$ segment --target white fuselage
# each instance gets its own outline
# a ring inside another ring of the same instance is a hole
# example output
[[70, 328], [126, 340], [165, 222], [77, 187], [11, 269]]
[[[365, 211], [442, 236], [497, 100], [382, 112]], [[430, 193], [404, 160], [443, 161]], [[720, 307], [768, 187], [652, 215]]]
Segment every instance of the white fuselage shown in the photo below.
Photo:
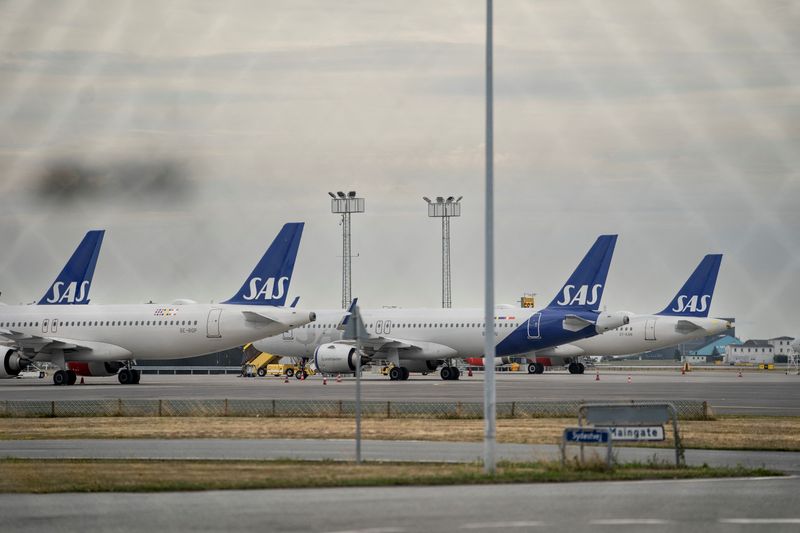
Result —
[[[405, 351], [400, 357], [404, 359], [414, 359], [463, 358], [483, 355], [484, 348], [483, 309], [409, 309], [385, 308], [360, 311], [366, 329], [369, 334], [418, 343], [429, 343], [439, 347], [439, 351], [418, 353]], [[283, 356], [311, 358], [317, 346], [340, 340], [343, 332], [336, 328], [345, 316], [345, 310], [317, 311], [317, 321], [297, 328], [281, 335], [262, 339], [252, 344], [261, 351]], [[496, 343], [500, 342], [525, 323], [537, 310], [525, 308], [496, 308]]]
[[[636, 354], [677, 345], [684, 342], [702, 337], [724, 333], [734, 327], [729, 321], [719, 319], [653, 315], [631, 315], [629, 324], [593, 337], [575, 341], [564, 347], [566, 350], [570, 346], [578, 348], [581, 352], [567, 355], [592, 355], [603, 356]], [[691, 330], [679, 326], [681, 321], [691, 323], [699, 327]]]
[[[192, 304], [177, 305], [142, 304], [128, 305], [104, 305], [0, 306], [0, 330], [13, 333], [13, 338], [6, 337], [3, 344], [22, 346], [26, 358], [37, 360], [58, 360], [61, 351], [66, 361], [111, 361], [141, 359], [164, 359], [190, 357], [232, 348], [269, 335], [274, 335], [309, 322], [313, 313], [284, 308], [222, 304]], [[257, 314], [264, 312], [280, 317], [281, 321], [253, 319], [253, 315], [247, 316], [245, 312]], [[38, 337], [43, 345], [49, 343], [51, 348], [40, 353], [28, 347], [37, 342]]]

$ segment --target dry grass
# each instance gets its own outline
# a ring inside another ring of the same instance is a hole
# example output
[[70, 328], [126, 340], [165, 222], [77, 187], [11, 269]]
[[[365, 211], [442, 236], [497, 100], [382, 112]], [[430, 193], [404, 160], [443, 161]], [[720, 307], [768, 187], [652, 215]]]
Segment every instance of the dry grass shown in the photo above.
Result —
[[366, 463], [357, 466], [351, 463], [292, 461], [193, 461], [93, 460], [0, 460], [0, 493], [99, 492], [158, 491], [351, 486], [426, 485], [649, 479], [661, 479], [771, 475], [776, 473], [760, 469], [752, 470], [699, 467], [678, 469], [672, 466], [659, 464], [642, 464], [622, 465], [608, 471], [602, 463], [583, 466], [569, 465], [564, 469], [557, 463], [501, 463], [495, 476], [484, 475], [479, 464], [405, 463]]
[[[144, 438], [232, 438], [247, 439], [288, 438], [352, 438], [354, 427], [353, 419], [317, 418], [183, 418], [88, 417], [84, 418], [0, 418], [0, 439]], [[800, 417], [741, 417], [725, 416], [713, 421], [686, 421], [680, 423], [684, 444], [688, 448], [755, 449], [800, 451]], [[362, 421], [362, 438], [384, 440], [479, 441], [483, 438], [483, 420], [435, 419], [367, 419]], [[498, 441], [511, 443], [558, 444], [563, 429], [576, 423], [575, 419], [547, 419], [504, 419], [496, 421]], [[671, 433], [668, 428], [665, 445], [670, 445]]]

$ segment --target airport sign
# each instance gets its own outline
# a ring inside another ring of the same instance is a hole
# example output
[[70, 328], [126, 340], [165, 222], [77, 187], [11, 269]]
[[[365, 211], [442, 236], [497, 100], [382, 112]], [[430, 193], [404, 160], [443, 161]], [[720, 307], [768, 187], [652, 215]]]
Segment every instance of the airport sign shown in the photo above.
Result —
[[661, 441], [665, 440], [664, 426], [616, 426], [607, 428], [613, 441]]
[[605, 444], [609, 442], [610, 436], [610, 431], [606, 428], [566, 428], [563, 437], [565, 442], [568, 442], [584, 444]]

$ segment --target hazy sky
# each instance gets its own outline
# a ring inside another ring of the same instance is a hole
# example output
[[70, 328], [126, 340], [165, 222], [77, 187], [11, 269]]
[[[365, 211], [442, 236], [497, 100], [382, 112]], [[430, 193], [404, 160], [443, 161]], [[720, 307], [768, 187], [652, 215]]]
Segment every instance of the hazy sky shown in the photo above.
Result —
[[[463, 195], [463, 217], [452, 221], [453, 305], [481, 307], [483, 270], [484, 1], [428, 1], [40, 1], [5, 1], [0, 2], [0, 285], [6, 304], [38, 300], [87, 229], [108, 229], [92, 292], [94, 303], [226, 299], [237, 289], [284, 221], [307, 222], [291, 292], [310, 308], [338, 308], [341, 297], [341, 230], [326, 192], [355, 189], [366, 198], [367, 213], [353, 217], [353, 293], [366, 305], [439, 306], [441, 297], [440, 221], [427, 218], [423, 196]], [[538, 292], [540, 304], [549, 301], [599, 233], [620, 233], [604, 299], [609, 308], [654, 313], [664, 307], [705, 253], [725, 253], [712, 309], [714, 316], [737, 316], [739, 335], [756, 338], [800, 333], [800, 9], [796, 2], [772, 0], [613, 1], [499, 0], [495, 5], [497, 265], [496, 301], [514, 303], [523, 291]]]

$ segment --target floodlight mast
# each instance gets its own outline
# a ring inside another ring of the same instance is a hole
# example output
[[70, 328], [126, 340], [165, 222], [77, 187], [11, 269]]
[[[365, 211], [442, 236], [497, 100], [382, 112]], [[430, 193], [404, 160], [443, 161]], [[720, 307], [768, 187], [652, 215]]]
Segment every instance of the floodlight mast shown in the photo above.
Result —
[[346, 309], [349, 305], [351, 301], [351, 289], [352, 285], [351, 272], [352, 259], [351, 244], [351, 225], [350, 217], [351, 213], [363, 213], [365, 210], [365, 202], [364, 198], [356, 197], [356, 191], [349, 191], [348, 195], [342, 191], [338, 191], [335, 195], [332, 191], [327, 193], [331, 196], [331, 213], [342, 215], [342, 226], [343, 244], [342, 255], [343, 259], [342, 276], [342, 308]]
[[445, 200], [442, 196], [438, 196], [434, 203], [427, 197], [422, 197], [428, 205], [428, 217], [437, 217], [442, 219], [442, 308], [452, 308], [451, 277], [450, 238], [450, 218], [460, 216], [461, 212], [461, 206], [460, 202], [463, 197], [459, 197], [457, 201], [452, 195]]

